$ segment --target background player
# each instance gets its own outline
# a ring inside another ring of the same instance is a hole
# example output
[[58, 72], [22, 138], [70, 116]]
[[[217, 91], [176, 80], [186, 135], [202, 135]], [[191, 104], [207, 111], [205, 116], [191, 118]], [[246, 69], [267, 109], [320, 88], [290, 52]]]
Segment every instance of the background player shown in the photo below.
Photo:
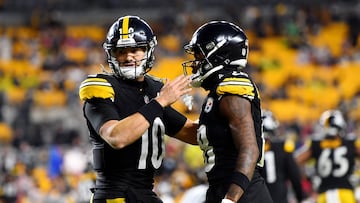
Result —
[[264, 169], [265, 179], [270, 193], [274, 202], [279, 203], [289, 203], [289, 180], [294, 193], [297, 200], [299, 202], [303, 200], [305, 196], [302, 189], [301, 180], [301, 174], [298, 166], [293, 155], [295, 148], [295, 144], [293, 140], [280, 136], [278, 131], [279, 123], [271, 111], [267, 110], [262, 110], [263, 125], [263, 129], [265, 140], [265, 165]]
[[360, 142], [355, 136], [346, 133], [346, 122], [342, 113], [338, 110], [328, 110], [323, 112], [319, 120], [319, 126], [320, 126], [318, 134], [314, 135], [311, 140], [308, 140], [305, 145], [296, 152], [296, 157], [298, 164], [303, 165], [311, 158], [315, 158], [315, 172], [320, 181], [319, 185], [317, 188], [318, 195], [317, 200], [318, 203], [334, 202], [349, 203], [356, 203], [352, 185], [349, 179], [353, 172], [356, 158], [360, 153]]

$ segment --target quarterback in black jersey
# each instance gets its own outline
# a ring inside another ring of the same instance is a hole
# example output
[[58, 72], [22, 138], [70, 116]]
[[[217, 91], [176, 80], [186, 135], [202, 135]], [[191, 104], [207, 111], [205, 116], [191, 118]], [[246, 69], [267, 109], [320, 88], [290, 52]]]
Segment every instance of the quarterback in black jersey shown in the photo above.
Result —
[[80, 99], [84, 102], [83, 110], [90, 134], [90, 139], [93, 145], [93, 161], [94, 169], [97, 173], [95, 188], [92, 189], [93, 193], [90, 203], [103, 203], [107, 202], [122, 203], [158, 203], [162, 202], [152, 190], [154, 181], [154, 171], [160, 167], [164, 156], [164, 134], [169, 135], [192, 144], [197, 144], [196, 137], [197, 124], [196, 124], [169, 106], [183, 95], [192, 90], [188, 88], [190, 81], [188, 77], [182, 76], [164, 84], [160, 81], [146, 74], [154, 64], [154, 48], [156, 44], [156, 39], [150, 26], [143, 20], [136, 16], [124, 16], [114, 22], [108, 32], [104, 47], [111, 72], [102, 74], [90, 75], [82, 83], [79, 90]]
[[267, 110], [262, 110], [263, 125], [263, 129], [265, 140], [265, 161], [264, 174], [267, 185], [270, 193], [274, 202], [279, 203], [289, 203], [288, 197], [289, 193], [288, 187], [288, 181], [290, 181], [292, 189], [294, 191], [297, 202], [301, 202], [305, 197], [304, 193], [302, 189], [301, 180], [301, 175], [300, 170], [297, 164], [293, 155], [295, 148], [295, 144], [293, 140], [282, 137], [278, 135], [278, 131], [279, 123], [271, 111]]
[[334, 202], [345, 203], [354, 203], [356, 202], [352, 184], [349, 179], [353, 172], [355, 164], [356, 157], [360, 155], [360, 141], [355, 136], [346, 133], [346, 122], [342, 113], [338, 110], [328, 110], [323, 112], [319, 120], [319, 130], [318, 134], [307, 141], [303, 147], [296, 152], [296, 157], [299, 164], [303, 165], [308, 160], [312, 158], [315, 159], [315, 172], [317, 177], [319, 177], [321, 182], [317, 188], [318, 195], [317, 200], [318, 203]]
[[206, 196], [206, 203], [217, 203], [250, 202], [255, 203], [272, 202], [271, 198], [264, 180], [260, 175], [264, 160], [264, 140], [262, 136], [260, 99], [258, 90], [253, 82], [246, 73], [240, 70], [246, 66], [248, 53], [248, 41], [244, 32], [235, 24], [224, 21], [211, 21], [198, 28], [193, 35], [191, 41], [184, 47], [186, 52], [194, 56], [196, 60], [183, 63], [185, 75], [191, 74], [191, 86], [196, 87], [202, 87], [209, 92], [203, 104], [199, 120], [199, 127], [197, 136], [198, 142], [202, 150], [205, 163], [205, 170], [207, 174], [209, 185]]

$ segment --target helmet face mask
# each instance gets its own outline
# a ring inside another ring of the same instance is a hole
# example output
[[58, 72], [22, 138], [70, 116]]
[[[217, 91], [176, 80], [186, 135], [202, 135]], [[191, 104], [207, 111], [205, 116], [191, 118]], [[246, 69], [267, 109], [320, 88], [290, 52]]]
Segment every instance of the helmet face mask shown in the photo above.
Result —
[[183, 70], [185, 75], [191, 75], [190, 80], [191, 78], [191, 86], [196, 87], [201, 87], [203, 81], [209, 76], [213, 73], [223, 68], [223, 66], [219, 66], [214, 68], [210, 62], [209, 63], [208, 59], [204, 58], [199, 60], [187, 61], [182, 64], [183, 66]]
[[[107, 59], [109, 66], [112, 70], [115, 76], [133, 80], [139, 78], [151, 69], [154, 63], [155, 58], [154, 54], [154, 50], [157, 43], [156, 38], [151, 28], [145, 21], [140, 18], [136, 16], [125, 16], [120, 18], [115, 22], [111, 26], [107, 34], [106, 40], [103, 45], [103, 49], [104, 48], [107, 55]], [[123, 52], [124, 50], [130, 48], [141, 48], [144, 52], [144, 58], [136, 61], [134, 66], [123, 66], [123, 63], [120, 63], [117, 58], [118, 54]]]
[[237, 70], [246, 66], [248, 53], [248, 40], [243, 30], [234, 24], [224, 21], [213, 21], [203, 25], [195, 31], [190, 42], [184, 46], [185, 52], [194, 56], [195, 60], [184, 62], [183, 64], [184, 73], [187, 74], [191, 71], [187, 71], [188, 67], [197, 69], [191, 72], [196, 75], [192, 77], [196, 80], [191, 84], [195, 87], [201, 86], [202, 82], [212, 74], [217, 71], [230, 66]]

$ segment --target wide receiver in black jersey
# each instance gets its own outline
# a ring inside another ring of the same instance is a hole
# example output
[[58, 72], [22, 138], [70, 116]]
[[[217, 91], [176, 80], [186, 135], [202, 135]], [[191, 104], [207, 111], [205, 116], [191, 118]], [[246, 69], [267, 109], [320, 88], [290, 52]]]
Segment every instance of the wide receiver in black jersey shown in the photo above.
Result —
[[162, 202], [152, 190], [154, 181], [154, 171], [160, 167], [164, 156], [164, 133], [192, 144], [197, 144], [196, 137], [197, 125], [169, 106], [183, 95], [192, 90], [188, 88], [190, 81], [188, 77], [180, 76], [171, 82], [167, 81], [163, 83], [146, 74], [154, 64], [154, 48], [156, 44], [156, 39], [150, 26], [143, 20], [136, 16], [124, 16], [115, 21], [109, 29], [104, 46], [111, 72], [103, 74], [90, 75], [82, 82], [79, 92], [80, 99], [85, 102], [83, 108], [90, 135], [90, 139], [93, 145], [93, 159], [94, 169], [97, 173], [96, 183], [90, 203], [103, 203], [107, 202], [120, 203], [158, 203]]
[[318, 194], [317, 203], [335, 202], [344, 203], [354, 203], [356, 202], [352, 184], [349, 179], [353, 173], [356, 157], [360, 155], [360, 141], [353, 135], [346, 133], [346, 122], [342, 114], [339, 110], [328, 110], [323, 112], [319, 120], [319, 132], [305, 143], [305, 145], [296, 152], [296, 158], [299, 164], [303, 165], [308, 159], [315, 159], [315, 171], [316, 175], [321, 181], [317, 189]]
[[191, 74], [191, 86], [196, 87], [202, 87], [209, 92], [203, 104], [201, 114], [199, 119], [198, 142], [203, 152], [209, 184], [206, 197], [206, 203], [219, 203], [248, 202], [257, 203], [272, 202], [271, 198], [264, 181], [260, 174], [264, 163], [263, 154], [264, 140], [262, 136], [260, 98], [258, 91], [255, 85], [246, 73], [240, 70], [246, 66], [248, 53], [248, 41], [246, 35], [237, 25], [224, 21], [213, 21], [205, 24], [196, 30], [190, 42], [184, 47], [186, 52], [194, 55], [195, 60], [183, 63], [185, 75]]
[[304, 193], [302, 189], [301, 180], [301, 175], [300, 170], [297, 164], [293, 155], [295, 148], [295, 144], [293, 140], [288, 138], [281, 137], [278, 133], [279, 123], [271, 111], [262, 109], [263, 127], [263, 131], [265, 139], [265, 161], [264, 174], [267, 185], [270, 193], [274, 202], [279, 203], [286, 203], [290, 202], [288, 198], [289, 194], [289, 185], [293, 189], [297, 202], [301, 202], [305, 197]]

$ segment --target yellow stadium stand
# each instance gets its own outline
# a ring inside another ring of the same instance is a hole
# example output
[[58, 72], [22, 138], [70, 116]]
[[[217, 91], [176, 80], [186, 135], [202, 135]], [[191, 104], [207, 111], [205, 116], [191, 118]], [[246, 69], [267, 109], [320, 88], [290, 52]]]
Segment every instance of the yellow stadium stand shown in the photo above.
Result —
[[71, 38], [78, 39], [88, 38], [96, 42], [100, 42], [104, 41], [106, 33], [105, 29], [99, 26], [85, 25], [70, 25], [66, 27], [66, 36], [67, 36]]
[[26, 97], [27, 89], [20, 87], [15, 86], [10, 88], [6, 91], [6, 95], [7, 101], [11, 104], [15, 105], [19, 105], [23, 102], [24, 102]]
[[34, 93], [34, 102], [36, 106], [38, 106], [46, 108], [53, 107], [64, 106], [66, 105], [67, 97], [65, 93], [65, 92], [59, 90], [53, 89], [51, 90], [36, 90]]
[[342, 44], [347, 37], [348, 28], [345, 22], [332, 22], [325, 26], [321, 29], [319, 34], [315, 36], [309, 36], [310, 43], [314, 46], [316, 47], [320, 47], [325, 46], [329, 47], [332, 54], [337, 57], [341, 55], [341, 50]]
[[165, 78], [171, 79], [171, 80], [183, 74], [182, 63], [187, 59], [185, 59], [181, 57], [164, 57], [160, 59], [157, 59], [157, 61], [155, 65], [151, 71], [150, 74], [156, 76], [156, 77]]
[[84, 63], [86, 61], [87, 57], [87, 50], [85, 48], [79, 47], [66, 47], [64, 53], [65, 51], [65, 55], [68, 60], [73, 61], [79, 63]]
[[0, 122], [0, 142], [3, 143], [10, 143], [8, 142], [12, 141], [13, 137], [13, 130], [8, 124], [4, 122]]
[[338, 79], [339, 81], [339, 85], [340, 91], [345, 100], [349, 100], [355, 96], [355, 94], [360, 92], [360, 82], [359, 78], [360, 72], [360, 64], [356, 63], [350, 63], [346, 65], [346, 67], [341, 68]]
[[176, 52], [181, 51], [182, 48], [180, 44], [180, 41], [177, 36], [170, 34], [165, 36], [164, 36], [159, 39], [159, 44], [167, 50], [172, 52]]
[[50, 179], [48, 176], [46, 168], [42, 167], [43, 166], [38, 166], [32, 170], [32, 176], [37, 184], [39, 189], [43, 192], [47, 193], [51, 190], [52, 186], [52, 184]]
[[285, 123], [287, 122], [298, 121], [301, 123], [303, 123], [307, 121], [315, 121], [319, 118], [318, 117], [322, 111], [318, 108], [311, 107], [301, 102], [291, 99], [277, 99], [268, 102], [267, 106], [269, 110], [273, 111], [275, 115], [277, 115], [278, 120]]
[[22, 39], [26, 40], [31, 39], [35, 39], [38, 35], [39, 31], [36, 29], [26, 26], [11, 26], [6, 28], [6, 32], [5, 34], [10, 37], [17, 37], [18, 39]]

